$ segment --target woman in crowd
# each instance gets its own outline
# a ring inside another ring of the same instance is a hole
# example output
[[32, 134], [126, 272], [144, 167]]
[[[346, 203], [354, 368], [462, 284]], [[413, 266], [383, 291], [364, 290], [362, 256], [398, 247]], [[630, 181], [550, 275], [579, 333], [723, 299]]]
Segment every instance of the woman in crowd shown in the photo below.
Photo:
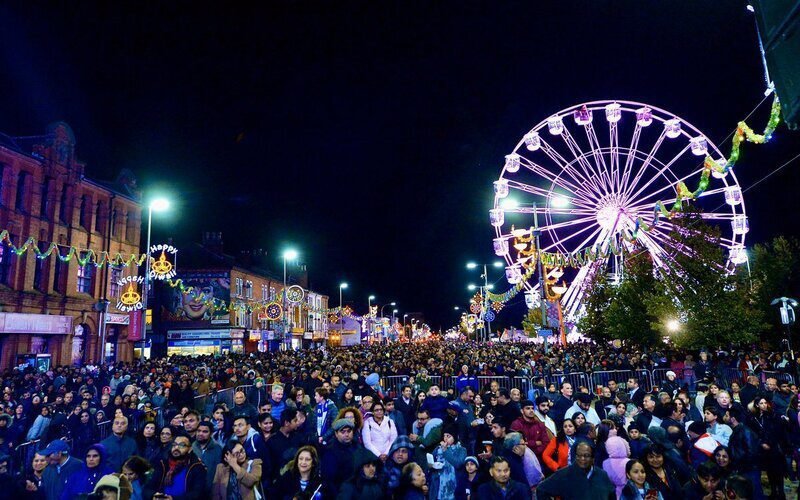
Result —
[[427, 397], [427, 393], [424, 391], [419, 390], [416, 394], [414, 400], [414, 416], [422, 406], [424, 402]]
[[31, 467], [27, 470], [23, 479], [23, 485], [30, 498], [37, 500], [45, 500], [45, 489], [43, 483], [44, 477], [43, 473], [48, 464], [48, 457], [35, 452], [32, 460]]
[[[36, 417], [27, 433], [26, 440], [31, 441], [39, 439], [46, 435], [51, 421], [50, 408], [46, 406], [41, 406], [41, 404], [37, 406], [39, 414]], [[38, 397], [33, 398], [38, 400]]]
[[[428, 488], [425, 473], [419, 465], [415, 463], [409, 463], [403, 468], [401, 476], [400, 485], [395, 495], [395, 500], [426, 500], [428, 497]], [[471, 498], [475, 498], [475, 492], [473, 492]]]
[[455, 494], [457, 481], [456, 474], [456, 470], [461, 468], [467, 455], [466, 451], [462, 445], [458, 442], [458, 430], [454, 424], [448, 424], [443, 430], [441, 443], [433, 452], [435, 463], [431, 476], [431, 483], [430, 488], [433, 495], [437, 495], [437, 498], [452, 498]]
[[382, 474], [383, 462], [369, 450], [361, 448], [355, 451], [353, 459], [353, 473], [352, 477], [343, 483], [336, 498], [339, 500], [382, 500], [386, 494], [385, 482]]
[[91, 493], [94, 489], [97, 483], [103, 476], [114, 472], [106, 463], [106, 451], [104, 446], [100, 444], [94, 444], [88, 447], [85, 457], [85, 461], [78, 470], [70, 475], [67, 479], [61, 496], [61, 500], [72, 500], [79, 497], [82, 494]]
[[678, 500], [683, 498], [682, 486], [669, 465], [667, 465], [664, 458], [665, 450], [663, 446], [653, 443], [644, 452], [645, 461], [644, 462], [647, 482], [651, 487], [657, 489], [662, 496], [664, 500]]
[[275, 427], [275, 419], [268, 413], [266, 413], [258, 416], [258, 430], [261, 437], [266, 444], [269, 440], [277, 431]]
[[228, 500], [232, 498], [246, 500], [253, 500], [264, 497], [259, 490], [258, 494], [255, 489], [260, 488], [262, 472], [262, 460], [257, 458], [249, 461], [242, 445], [237, 440], [231, 440], [223, 449], [223, 461], [217, 466], [213, 482], [211, 500]]
[[385, 408], [383, 402], [379, 401], [372, 404], [372, 416], [364, 420], [363, 428], [361, 434], [364, 446], [378, 457], [385, 461], [391, 447], [398, 435], [398, 431], [396, 426], [389, 417], [385, 416]]
[[762, 467], [766, 470], [772, 492], [783, 492], [784, 482], [784, 473], [787, 468], [782, 445], [787, 438], [780, 417], [775, 414], [769, 400], [764, 395], [758, 395], [748, 406], [750, 416], [747, 423], [760, 440], [760, 458]]
[[159, 442], [159, 446], [158, 459], [151, 462], [154, 463], [162, 459], [168, 459], [170, 455], [172, 441], [177, 435], [174, 428], [170, 426], [165, 426], [160, 429], [158, 434]]
[[147, 473], [152, 469], [150, 462], [139, 456], [133, 456], [124, 463], [122, 469], [122, 473], [129, 481], [132, 489], [131, 500], [143, 500], [143, 488]]
[[346, 407], [357, 407], [358, 403], [355, 400], [353, 389], [348, 387], [345, 391], [341, 398], [341, 405], [339, 406]]
[[714, 450], [713, 455], [713, 459], [723, 472], [723, 479], [725, 479], [733, 473], [732, 462], [729, 447], [721, 445]]
[[542, 460], [547, 468], [552, 472], [565, 468], [569, 465], [569, 456], [570, 450], [575, 441], [576, 426], [572, 420], [568, 419], [562, 423], [561, 428], [554, 439], [550, 440], [542, 455]]
[[137, 446], [139, 455], [150, 463], [154, 463], [162, 458], [162, 444], [160, 437], [157, 433], [155, 423], [151, 422], [147, 422], [136, 435]]
[[280, 500], [292, 500], [299, 493], [308, 495], [309, 497], [321, 489], [320, 467], [318, 454], [316, 449], [312, 446], [304, 446], [299, 449], [290, 463], [288, 471], [278, 479], [276, 487], [276, 498]]
[[644, 464], [640, 460], [634, 459], [627, 462], [625, 469], [627, 481], [619, 496], [619, 500], [664, 500], [660, 492], [656, 489], [651, 487], [646, 478], [646, 473]]
[[231, 434], [231, 425], [228, 410], [224, 404], [217, 404], [214, 408], [212, 414], [212, 420], [213, 428], [212, 439], [223, 448]]

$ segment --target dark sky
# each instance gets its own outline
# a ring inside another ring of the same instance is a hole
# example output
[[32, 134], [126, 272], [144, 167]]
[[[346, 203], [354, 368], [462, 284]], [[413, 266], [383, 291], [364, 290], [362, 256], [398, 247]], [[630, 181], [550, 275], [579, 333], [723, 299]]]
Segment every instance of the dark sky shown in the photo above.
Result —
[[[401, 311], [422, 311], [432, 325], [450, 326], [457, 318], [452, 306], [467, 302], [466, 282], [477, 280], [464, 269], [465, 261], [493, 259], [487, 212], [492, 202], [491, 183], [499, 174], [503, 158], [530, 127], [560, 109], [583, 101], [616, 98], [646, 102], [678, 114], [720, 143], [763, 97], [764, 85], [752, 17], [738, 1], [651, 2], [598, 0], [589, 2], [389, 2], [264, 1], [265, 6], [216, 9], [194, 2], [110, 3], [66, 2], [51, 6], [27, 1], [0, 7], [0, 49], [4, 69], [0, 84], [0, 130], [12, 136], [40, 134], [51, 121], [66, 120], [76, 132], [78, 154], [91, 177], [110, 180], [122, 168], [131, 168], [150, 192], [167, 191], [178, 206], [154, 224], [154, 239], [199, 240], [202, 230], [223, 231], [228, 250], [262, 247], [277, 255], [290, 242], [302, 251], [314, 287], [335, 297], [340, 279], [351, 283], [344, 296], [363, 311], [369, 294], [399, 302]], [[779, 233], [797, 234], [798, 161], [745, 194], [752, 228], [747, 242], [763, 241]], [[798, 152], [798, 135], [782, 128], [772, 143], [761, 147], [746, 145], [736, 169], [745, 189]], [[768, 105], [764, 105], [750, 122], [762, 128]], [[519, 310], [501, 315], [504, 322], [519, 322]], [[726, 152], [731, 142], [718, 144]]]

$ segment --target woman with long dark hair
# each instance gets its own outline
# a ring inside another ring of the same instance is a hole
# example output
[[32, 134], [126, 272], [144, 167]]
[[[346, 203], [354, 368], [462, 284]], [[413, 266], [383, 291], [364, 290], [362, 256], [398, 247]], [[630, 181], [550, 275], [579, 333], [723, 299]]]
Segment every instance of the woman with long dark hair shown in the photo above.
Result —
[[227, 500], [232, 499], [253, 500], [264, 497], [258, 490], [262, 475], [262, 460], [257, 458], [249, 461], [241, 443], [236, 440], [230, 440], [223, 449], [223, 461], [217, 466], [213, 482], [211, 496], [212, 500]]
[[678, 500], [683, 498], [683, 493], [682, 486], [678, 480], [676, 475], [666, 461], [664, 456], [666, 451], [662, 445], [654, 443], [647, 447], [643, 455], [647, 483], [653, 488], [658, 490], [665, 500]]
[[73, 444], [73, 448], [72, 452], [75, 457], [83, 457], [91, 445], [99, 441], [99, 433], [96, 421], [92, 416], [90, 412], [86, 410], [81, 410], [79, 416], [79, 423], [72, 434]]
[[558, 432], [555, 439], [550, 440], [542, 455], [542, 459], [544, 463], [552, 473], [569, 466], [569, 454], [571, 447], [575, 441], [576, 428], [574, 421], [567, 419], [562, 423], [562, 427]]
[[276, 483], [276, 498], [283, 500], [289, 500], [293, 499], [295, 495], [302, 492], [308, 494], [313, 495], [321, 485], [319, 456], [316, 450], [313, 446], [308, 445], [300, 448], [296, 453], [294, 458], [288, 465], [288, 470], [280, 477]]
[[154, 422], [146, 422], [136, 435], [137, 446], [139, 455], [145, 459], [150, 463], [154, 463], [162, 458], [162, 445]]
[[747, 423], [752, 430], [757, 434], [760, 444], [760, 455], [762, 467], [766, 470], [773, 498], [784, 498], [784, 472], [786, 468], [786, 463], [783, 453], [783, 444], [787, 438], [785, 431], [779, 416], [774, 413], [772, 405], [764, 395], [757, 395], [749, 406], [751, 413]]

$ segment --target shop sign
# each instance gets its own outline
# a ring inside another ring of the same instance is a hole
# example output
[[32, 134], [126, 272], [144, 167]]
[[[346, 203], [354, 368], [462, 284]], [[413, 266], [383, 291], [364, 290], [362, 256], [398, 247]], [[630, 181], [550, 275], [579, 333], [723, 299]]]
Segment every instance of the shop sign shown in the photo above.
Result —
[[130, 314], [126, 314], [106, 313], [105, 316], [105, 324], [115, 324], [126, 325], [130, 324]]
[[150, 246], [150, 266], [149, 275], [151, 279], [160, 280], [173, 279], [176, 274], [176, 256], [178, 249], [171, 245], [163, 244], [159, 244]]
[[128, 341], [142, 341], [142, 311], [140, 310], [138, 311], [132, 311], [127, 315], [128, 319]]
[[168, 339], [216, 339], [231, 338], [231, 329], [221, 329], [215, 330], [169, 330], [167, 333]]
[[244, 330], [230, 330], [230, 338], [235, 339], [244, 339]]
[[73, 332], [72, 324], [73, 318], [69, 316], [33, 314], [11, 313], [0, 313], [0, 332], [4, 333], [15, 334], [19, 333], [28, 334], [69, 334]]
[[116, 283], [121, 287], [121, 292], [116, 308], [124, 312], [129, 312], [143, 309], [142, 294], [139, 290], [139, 285], [144, 284], [144, 277], [136, 276], [129, 276], [121, 279]]
[[303, 335], [303, 339], [307, 339], [309, 340], [313, 339], [313, 332], [305, 332]]
[[262, 334], [261, 330], [250, 330], [248, 336], [248, 340], [253, 341], [260, 341], [262, 338]]

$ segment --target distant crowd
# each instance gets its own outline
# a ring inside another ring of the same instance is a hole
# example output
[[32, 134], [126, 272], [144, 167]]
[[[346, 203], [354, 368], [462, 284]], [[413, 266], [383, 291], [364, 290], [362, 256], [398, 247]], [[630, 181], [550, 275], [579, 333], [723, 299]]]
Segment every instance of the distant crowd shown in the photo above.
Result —
[[[51, 500], [82, 498], [123, 499], [482, 499], [743, 499], [780, 498], [797, 489], [800, 454], [800, 408], [793, 366], [786, 353], [755, 350], [686, 352], [670, 350], [651, 352], [585, 343], [553, 348], [546, 354], [531, 344], [422, 342], [239, 355], [161, 358], [98, 366], [58, 367], [44, 373], [28, 368], [7, 371], [1, 375], [0, 447], [0, 495]], [[560, 373], [607, 374], [584, 385]], [[646, 384], [639, 374], [658, 369], [666, 372], [657, 384]], [[521, 387], [506, 383], [516, 376], [531, 381]]]

